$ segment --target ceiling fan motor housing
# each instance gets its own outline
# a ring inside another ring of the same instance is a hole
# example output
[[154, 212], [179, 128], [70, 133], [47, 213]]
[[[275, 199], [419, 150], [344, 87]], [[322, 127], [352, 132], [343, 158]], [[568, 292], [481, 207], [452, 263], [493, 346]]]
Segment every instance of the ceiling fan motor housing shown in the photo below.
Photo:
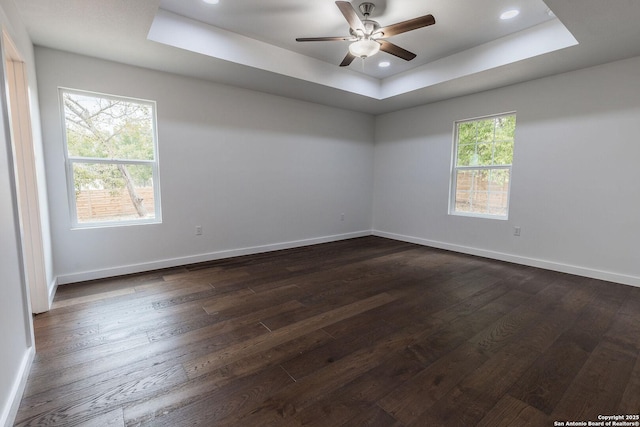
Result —
[[381, 27], [379, 23], [376, 21], [366, 19], [361, 21], [363, 25], [365, 30], [363, 35], [360, 31], [355, 31], [352, 29], [350, 29], [350, 33], [354, 36], [361, 38], [368, 38], [378, 32]]

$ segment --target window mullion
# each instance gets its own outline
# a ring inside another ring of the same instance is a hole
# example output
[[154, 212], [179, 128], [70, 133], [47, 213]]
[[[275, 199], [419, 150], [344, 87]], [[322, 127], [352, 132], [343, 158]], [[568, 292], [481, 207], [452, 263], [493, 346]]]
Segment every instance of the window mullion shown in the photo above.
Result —
[[120, 159], [91, 158], [89, 157], [69, 157], [68, 160], [74, 163], [88, 163], [111, 164], [122, 164], [145, 165], [152, 165], [156, 163], [155, 161], [151, 160], [142, 160]]
[[512, 165], [508, 164], [510, 165], [501, 165], [479, 166], [456, 166], [457, 171], [458, 170], [488, 170], [503, 169], [507, 170], [512, 168]]

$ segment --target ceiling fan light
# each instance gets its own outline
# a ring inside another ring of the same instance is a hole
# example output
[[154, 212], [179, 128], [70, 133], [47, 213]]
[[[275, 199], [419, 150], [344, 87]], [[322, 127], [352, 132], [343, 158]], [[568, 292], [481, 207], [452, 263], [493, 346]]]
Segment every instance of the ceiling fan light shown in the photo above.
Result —
[[368, 39], [363, 39], [353, 43], [349, 46], [349, 50], [351, 54], [357, 57], [366, 58], [376, 54], [380, 49], [380, 44], [374, 40]]

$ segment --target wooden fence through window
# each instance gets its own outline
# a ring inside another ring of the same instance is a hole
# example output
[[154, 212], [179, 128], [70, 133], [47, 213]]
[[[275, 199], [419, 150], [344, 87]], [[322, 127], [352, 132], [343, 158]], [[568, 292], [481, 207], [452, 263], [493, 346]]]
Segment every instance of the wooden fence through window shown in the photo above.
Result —
[[[76, 197], [77, 215], [79, 223], [93, 221], [118, 220], [126, 218], [138, 218], [136, 210], [127, 191], [113, 192], [109, 190], [82, 190]], [[147, 210], [150, 217], [153, 217], [155, 208], [153, 187], [140, 187], [136, 189], [139, 196], [143, 198], [144, 205]]]

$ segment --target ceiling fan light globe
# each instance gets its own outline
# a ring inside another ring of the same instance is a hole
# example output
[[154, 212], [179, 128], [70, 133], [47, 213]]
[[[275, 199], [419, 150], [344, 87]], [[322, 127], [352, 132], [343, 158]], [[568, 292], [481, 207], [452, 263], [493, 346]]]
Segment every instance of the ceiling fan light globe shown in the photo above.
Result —
[[357, 57], [366, 58], [374, 55], [379, 52], [380, 48], [380, 44], [374, 40], [368, 39], [364, 39], [352, 43], [349, 47], [349, 52], [353, 55]]

